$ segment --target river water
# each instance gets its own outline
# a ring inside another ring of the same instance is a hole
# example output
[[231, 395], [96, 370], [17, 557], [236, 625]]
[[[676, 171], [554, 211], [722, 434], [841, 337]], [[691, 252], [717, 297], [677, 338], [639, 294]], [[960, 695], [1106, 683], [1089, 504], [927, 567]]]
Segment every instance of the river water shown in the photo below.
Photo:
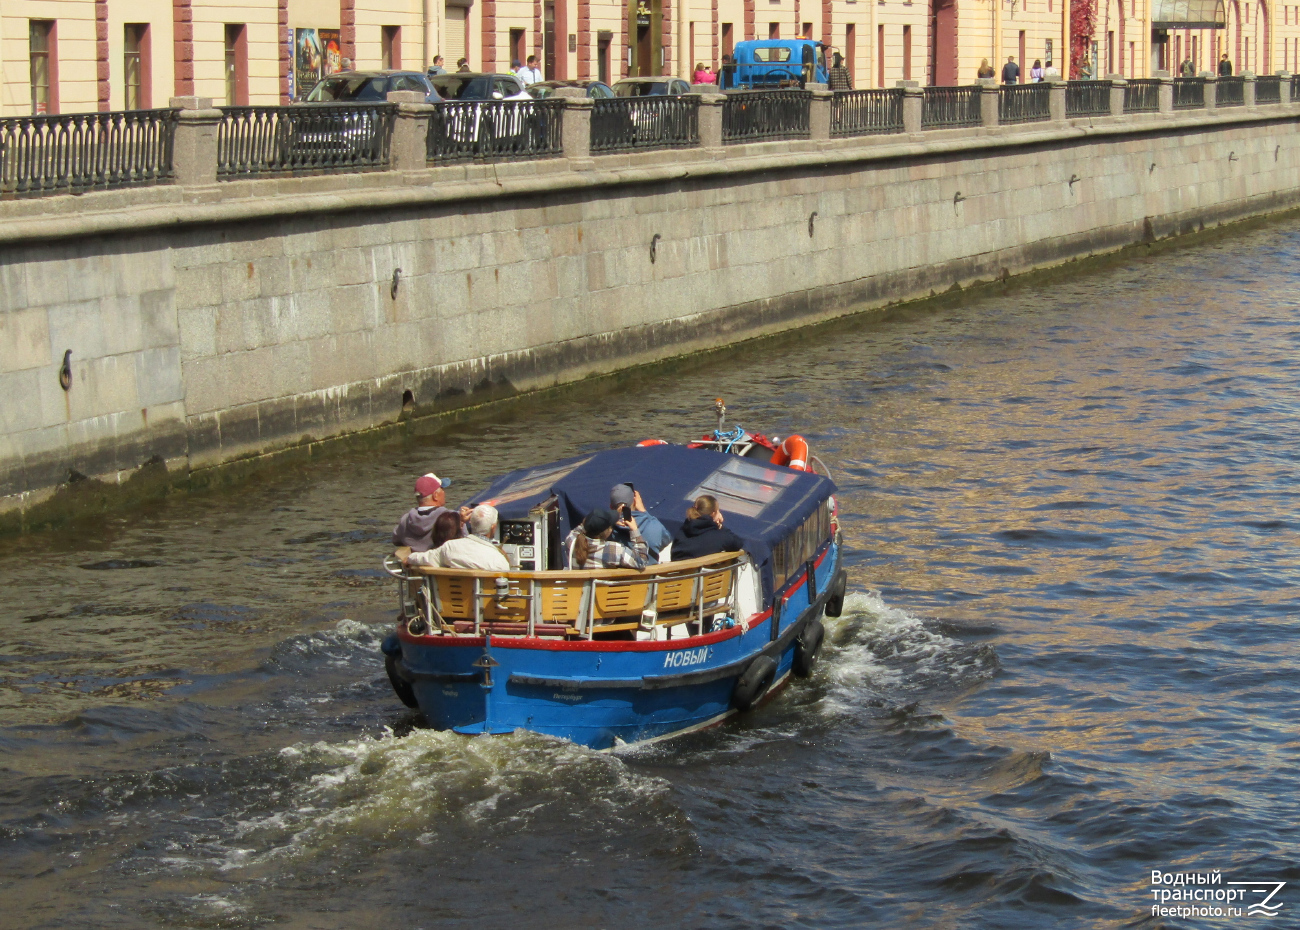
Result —
[[[825, 328], [493, 413], [437, 433], [270, 474], [231, 491], [189, 495], [54, 533], [0, 542], [0, 899], [5, 927], [24, 927], [1227, 927], [1263, 918], [1152, 917], [1152, 871], [1218, 873], [1223, 881], [1287, 881], [1273, 926], [1300, 926], [1300, 800], [1297, 417], [1300, 412], [1300, 221], [1286, 221], [1083, 273]], [[601, 754], [530, 734], [470, 739], [427, 730], [392, 697], [378, 654], [396, 599], [377, 566], [415, 475], [432, 468], [469, 493], [503, 471], [652, 435], [680, 439], [710, 427], [712, 397], [726, 397], [734, 423], [775, 434], [804, 433], [841, 485], [851, 595], [816, 673], [744, 720], [671, 742]]]

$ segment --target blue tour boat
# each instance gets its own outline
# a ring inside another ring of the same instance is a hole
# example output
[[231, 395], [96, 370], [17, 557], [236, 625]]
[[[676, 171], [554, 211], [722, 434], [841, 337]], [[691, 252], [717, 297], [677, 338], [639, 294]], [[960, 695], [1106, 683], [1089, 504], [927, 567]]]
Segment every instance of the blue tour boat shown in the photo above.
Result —
[[[432, 726], [468, 734], [505, 733], [524, 728], [600, 749], [698, 730], [754, 707], [790, 677], [810, 675], [824, 639], [821, 615], [839, 616], [846, 584], [833, 484], [797, 435], [781, 443], [737, 429], [722, 430], [724, 407], [718, 401], [719, 429], [686, 446], [651, 440], [634, 447], [597, 452], [506, 474], [469, 501], [497, 507], [499, 541], [520, 571], [492, 572], [404, 566], [396, 555], [384, 561], [397, 583], [401, 609], [396, 630], [382, 646], [389, 677], [400, 700], [419, 709]], [[713, 495], [745, 550], [653, 565], [644, 570], [566, 570], [562, 541], [590, 510], [607, 505], [612, 486], [630, 482], [670, 533], [681, 525], [686, 509], [698, 495]]]

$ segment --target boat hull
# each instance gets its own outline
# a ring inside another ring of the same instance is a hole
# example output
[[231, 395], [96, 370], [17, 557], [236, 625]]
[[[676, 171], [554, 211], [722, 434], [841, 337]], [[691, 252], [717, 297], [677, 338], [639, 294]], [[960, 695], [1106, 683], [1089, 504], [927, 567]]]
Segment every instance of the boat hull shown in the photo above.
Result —
[[465, 733], [506, 733], [523, 728], [599, 749], [660, 738], [709, 726], [725, 719], [750, 702], [736, 700], [737, 679], [762, 655], [777, 663], [772, 682], [777, 685], [791, 673], [802, 632], [822, 615], [828, 600], [843, 584], [838, 541], [833, 539], [770, 607], [733, 629], [686, 639], [646, 642], [616, 641], [562, 641], [519, 637], [480, 637], [414, 636], [399, 627], [400, 656], [394, 656], [396, 673], [410, 685], [421, 712], [433, 727]]

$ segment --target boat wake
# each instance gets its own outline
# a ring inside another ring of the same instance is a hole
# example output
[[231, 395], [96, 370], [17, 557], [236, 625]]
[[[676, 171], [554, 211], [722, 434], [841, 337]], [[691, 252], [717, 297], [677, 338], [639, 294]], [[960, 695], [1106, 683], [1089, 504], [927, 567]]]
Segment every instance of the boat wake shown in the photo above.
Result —
[[843, 614], [838, 618], [825, 618], [827, 640], [820, 673], [827, 687], [822, 708], [833, 716], [859, 708], [865, 702], [890, 704], [914, 701], [922, 693], [955, 689], [992, 676], [1000, 665], [991, 645], [964, 642], [939, 631], [934, 623], [887, 604], [877, 590], [850, 592], [845, 599]]

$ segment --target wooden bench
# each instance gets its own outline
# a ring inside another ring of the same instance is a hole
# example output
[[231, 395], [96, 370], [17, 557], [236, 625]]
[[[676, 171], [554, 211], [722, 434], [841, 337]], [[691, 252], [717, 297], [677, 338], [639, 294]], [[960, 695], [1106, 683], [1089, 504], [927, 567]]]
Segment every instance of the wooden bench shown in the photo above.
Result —
[[690, 622], [703, 629], [705, 619], [720, 613], [734, 613], [735, 577], [740, 565], [748, 558], [742, 553], [722, 553], [689, 560], [653, 565], [642, 571], [623, 569], [573, 570], [530, 572], [496, 572], [415, 566], [408, 569], [408, 576], [424, 578], [430, 627], [463, 634], [537, 635], [591, 638], [622, 634], [648, 625], [671, 626]]

